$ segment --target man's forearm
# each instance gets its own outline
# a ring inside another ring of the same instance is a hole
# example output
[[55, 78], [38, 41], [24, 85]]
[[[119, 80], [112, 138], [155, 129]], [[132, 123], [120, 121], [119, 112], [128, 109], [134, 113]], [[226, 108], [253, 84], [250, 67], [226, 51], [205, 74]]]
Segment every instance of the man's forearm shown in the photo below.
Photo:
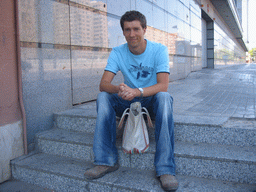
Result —
[[114, 85], [108, 82], [101, 82], [100, 85], [100, 90], [101, 92], [105, 91], [103, 92], [114, 93], [118, 93], [119, 90], [119, 86]]
[[160, 92], [167, 92], [168, 88], [168, 84], [161, 83], [157, 83], [159, 84], [156, 84], [152, 86], [144, 88], [143, 89], [143, 97], [153, 96], [154, 95]]
[[160, 92], [167, 92], [169, 83], [169, 74], [167, 73], [158, 73], [157, 76], [157, 84], [153, 85], [149, 87], [143, 88], [143, 96], [145, 97], [154, 95]]

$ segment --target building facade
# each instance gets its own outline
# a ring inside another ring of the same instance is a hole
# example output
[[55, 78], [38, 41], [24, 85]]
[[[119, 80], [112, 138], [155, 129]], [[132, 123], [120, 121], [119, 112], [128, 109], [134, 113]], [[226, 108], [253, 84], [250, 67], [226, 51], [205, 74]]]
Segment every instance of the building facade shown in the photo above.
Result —
[[[75, 105], [94, 100], [99, 92], [98, 86], [112, 48], [126, 42], [120, 26], [120, 18], [128, 10], [138, 10], [147, 17], [147, 30], [145, 38], [168, 46], [170, 62], [170, 81], [184, 78], [192, 72], [206, 68], [214, 68], [241, 63], [245, 63], [247, 49], [244, 43], [242, 27], [242, 0], [129, 0], [125, 1], [113, 0], [13, 0], [9, 1], [3, 0], [1, 4], [1, 10], [8, 1], [18, 5], [17, 10], [12, 11], [19, 23], [16, 35], [19, 37], [20, 63], [13, 61], [15, 66], [20, 65], [21, 71], [22, 93], [26, 116], [26, 133], [29, 152], [34, 149], [34, 138], [36, 133], [53, 128], [53, 113], [68, 109]], [[15, 121], [4, 122], [1, 115], [0, 120], [3, 131], [8, 129], [4, 127]], [[122, 76], [119, 72], [114, 79], [115, 84], [122, 82]], [[0, 107], [7, 108], [2, 101]], [[7, 18], [2, 14], [0, 20]], [[2, 60], [1, 64], [6, 64], [6, 60]], [[16, 119], [19, 124], [21, 117]], [[15, 23], [15, 18], [10, 25]], [[0, 48], [4, 48], [3, 42]], [[15, 91], [19, 89], [14, 87]]]

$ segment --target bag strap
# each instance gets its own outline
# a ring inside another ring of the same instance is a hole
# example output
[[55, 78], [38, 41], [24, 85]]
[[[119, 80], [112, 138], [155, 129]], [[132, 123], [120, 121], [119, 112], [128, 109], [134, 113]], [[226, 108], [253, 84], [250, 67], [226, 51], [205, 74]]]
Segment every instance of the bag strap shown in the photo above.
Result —
[[142, 114], [146, 115], [147, 117], [148, 126], [151, 128], [153, 128], [153, 124], [148, 111], [144, 106], [143, 108], [141, 109], [145, 111], [142, 111]]
[[130, 109], [128, 107], [123, 113], [123, 114], [119, 122], [118, 129], [120, 130], [122, 128], [124, 121], [126, 115], [129, 115], [129, 112], [126, 112]]

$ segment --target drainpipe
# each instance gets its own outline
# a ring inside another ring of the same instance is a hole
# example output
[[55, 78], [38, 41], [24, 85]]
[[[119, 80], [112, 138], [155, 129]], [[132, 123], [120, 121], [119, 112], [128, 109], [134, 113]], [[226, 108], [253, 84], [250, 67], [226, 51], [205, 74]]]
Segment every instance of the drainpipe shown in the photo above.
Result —
[[15, 8], [15, 24], [16, 30], [15, 28], [16, 34], [16, 51], [18, 74], [18, 88], [19, 100], [21, 109], [23, 125], [23, 142], [24, 152], [26, 156], [28, 154], [27, 139], [26, 118], [25, 107], [24, 108], [22, 89], [22, 77], [21, 60], [20, 44], [19, 31], [19, 19], [18, 4], [18, 0], [14, 0]]
[[248, 28], [249, 24], [249, 20], [248, 22], [249, 18], [249, 11], [248, 13], [249, 9], [248, 7], [249, 5], [249, 0], [247, 0], [247, 43], [249, 43], [249, 32], [248, 34], [249, 26]]

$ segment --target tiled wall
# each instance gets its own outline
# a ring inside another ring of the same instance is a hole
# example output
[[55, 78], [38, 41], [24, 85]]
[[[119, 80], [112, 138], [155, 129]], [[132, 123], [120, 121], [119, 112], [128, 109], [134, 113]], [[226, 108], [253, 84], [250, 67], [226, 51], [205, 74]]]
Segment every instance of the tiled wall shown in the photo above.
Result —
[[[27, 123], [29, 143], [33, 143], [33, 137], [35, 133], [51, 128], [52, 124], [52, 113], [70, 108], [72, 105], [96, 99], [98, 92], [98, 86], [111, 49], [116, 46], [125, 43], [119, 21], [122, 14], [129, 10], [137, 10], [141, 12], [146, 16], [148, 26], [146, 36], [147, 39], [163, 43], [168, 47], [170, 60], [170, 80], [180, 79], [186, 77], [191, 71], [200, 70], [202, 67], [202, 57], [201, 9], [196, 0], [125, 0], [127, 1], [116, 0], [19, 0], [20, 37], [21, 45], [21, 51], [24, 101], [28, 120]], [[117, 74], [114, 80], [115, 85], [123, 80], [121, 74]]]
[[[121, 15], [126, 11], [134, 9], [141, 11], [147, 17], [148, 27], [146, 38], [165, 44], [169, 48], [171, 73], [170, 80], [185, 77], [192, 69], [200, 69], [201, 63], [201, 57], [200, 53], [201, 45], [201, 12], [198, 4], [191, 0], [186, 0], [182, 1], [176, 0], [172, 1], [162, 0], [131, 0], [127, 1], [109, 0], [92, 1], [88, 0], [75, 0], [71, 1], [63, 0], [46, 0], [42, 1], [36, 0], [20, 0], [20, 33], [22, 45], [22, 49], [28, 49], [32, 48], [39, 49], [45, 48], [54, 52], [58, 49], [64, 51], [69, 58], [69, 66], [65, 66], [65, 70], [70, 70], [71, 92], [72, 104], [75, 104], [94, 99], [98, 92], [98, 86], [100, 77], [106, 64], [109, 53], [113, 47], [121, 44], [125, 42], [119, 22]], [[28, 62], [32, 66], [37, 64], [29, 62], [25, 55], [24, 61]], [[45, 65], [50, 65], [50, 59], [44, 60]], [[119, 75], [117, 83], [123, 78]], [[27, 76], [30, 73], [24, 72]], [[46, 66], [50, 70], [50, 66]], [[36, 67], [31, 70], [36, 70]]]
[[226, 65], [243, 63], [246, 61], [244, 61], [246, 56], [245, 53], [240, 46], [235, 43], [231, 38], [230, 35], [225, 32], [218, 24], [219, 23], [215, 23], [214, 26], [214, 64], [217, 68], [219, 66], [224, 66]]

